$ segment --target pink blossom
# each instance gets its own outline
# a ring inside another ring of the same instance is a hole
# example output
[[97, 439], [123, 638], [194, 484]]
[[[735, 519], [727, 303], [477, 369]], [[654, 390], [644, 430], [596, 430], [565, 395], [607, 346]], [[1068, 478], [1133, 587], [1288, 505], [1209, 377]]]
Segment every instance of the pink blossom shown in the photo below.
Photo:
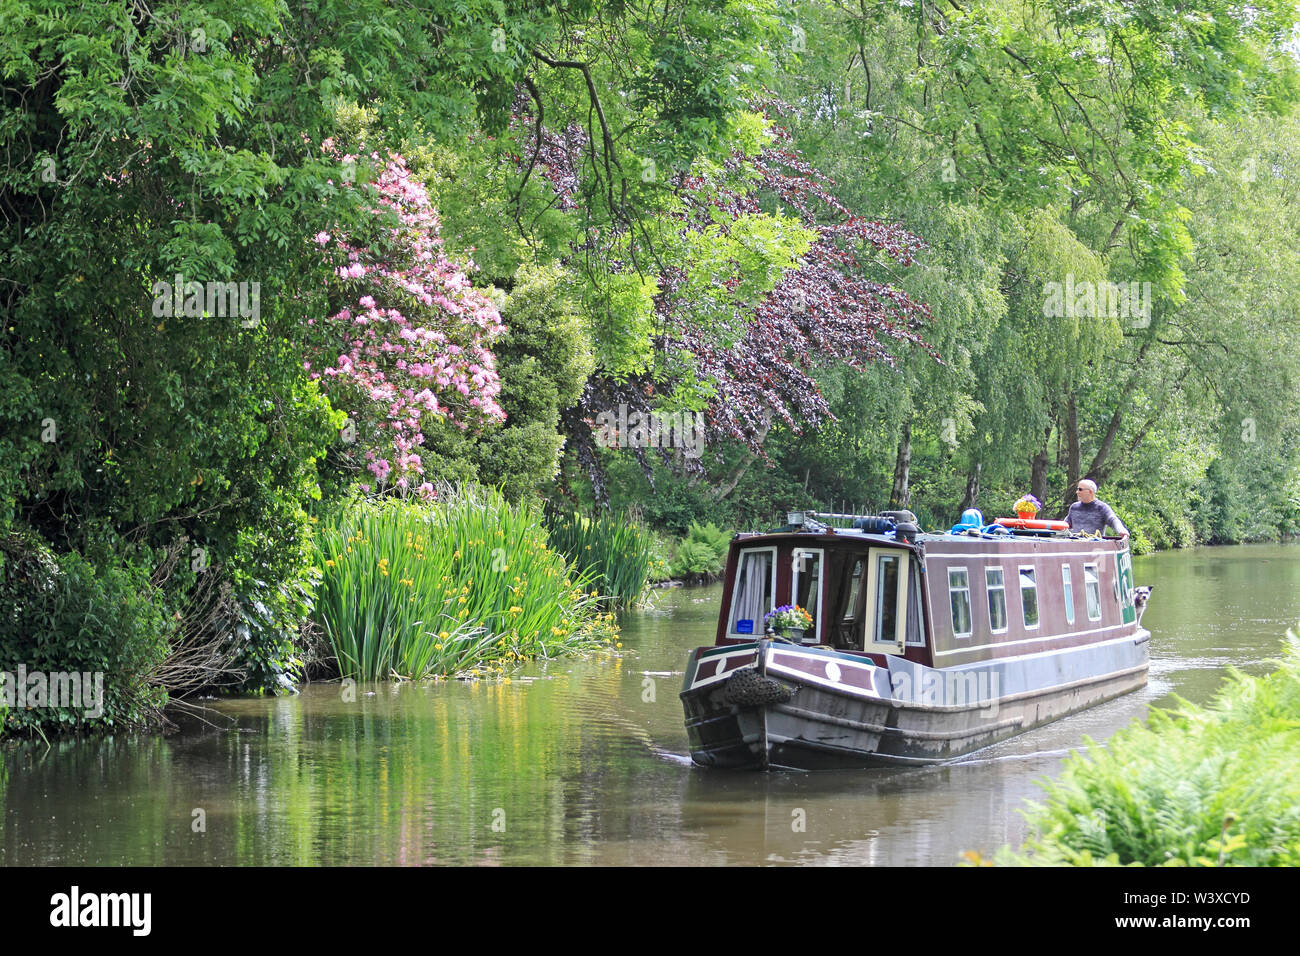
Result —
[[[365, 454], [369, 469], [381, 482], [390, 477], [403, 489], [423, 474], [422, 457], [412, 450], [422, 448], [421, 414], [438, 414], [463, 431], [505, 418], [494, 397], [501, 389], [490, 344], [504, 327], [494, 303], [473, 286], [461, 265], [449, 261], [442, 250], [438, 219], [423, 185], [413, 178], [400, 157], [391, 156], [385, 161], [373, 154], [382, 171], [374, 184], [343, 183], [342, 188], [364, 189], [375, 215], [396, 216], [402, 226], [388, 228], [391, 241], [384, 253], [352, 243], [347, 235], [320, 233], [314, 239], [322, 246], [334, 241], [350, 263], [334, 272], [343, 280], [339, 297], [358, 304], [367, 314], [356, 318], [340, 301], [338, 311], [320, 323], [324, 329], [338, 331], [340, 341], [351, 341], [351, 352], [337, 357], [337, 367], [326, 368], [324, 382], [332, 403], [365, 424], [367, 434], [378, 435]], [[425, 497], [434, 495], [432, 484], [423, 481], [418, 490]], [[470, 398], [468, 402], [446, 403], [452, 394]], [[344, 328], [351, 328], [358, 339], [346, 335]], [[337, 156], [332, 143], [324, 152]]]

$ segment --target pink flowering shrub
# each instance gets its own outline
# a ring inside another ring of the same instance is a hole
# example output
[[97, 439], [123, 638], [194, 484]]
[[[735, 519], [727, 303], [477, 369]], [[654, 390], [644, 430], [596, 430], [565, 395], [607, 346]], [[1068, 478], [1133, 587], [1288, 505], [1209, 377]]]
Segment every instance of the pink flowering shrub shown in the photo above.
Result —
[[[342, 185], [368, 191], [374, 213], [382, 218], [383, 242], [362, 243], [346, 235], [319, 232], [313, 242], [329, 250], [337, 279], [330, 292], [331, 314], [321, 321], [325, 349], [305, 365], [315, 380], [319, 378], [334, 407], [346, 411], [356, 430], [356, 440], [378, 488], [413, 489], [426, 498], [434, 493], [419, 451], [424, 443], [421, 423], [425, 416], [441, 416], [464, 431], [506, 419], [497, 399], [501, 388], [491, 344], [505, 329], [493, 300], [472, 286], [463, 268], [446, 257], [438, 234], [440, 225], [423, 185], [413, 178], [401, 156], [370, 156], [383, 170], [373, 183]], [[329, 139], [321, 147], [328, 153], [336, 153]]]

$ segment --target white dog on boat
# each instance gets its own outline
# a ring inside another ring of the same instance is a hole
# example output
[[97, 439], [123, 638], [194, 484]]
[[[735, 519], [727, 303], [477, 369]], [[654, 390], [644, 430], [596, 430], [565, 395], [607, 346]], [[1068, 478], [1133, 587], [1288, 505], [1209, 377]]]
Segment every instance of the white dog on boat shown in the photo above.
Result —
[[1134, 604], [1137, 615], [1137, 622], [1140, 624], [1141, 619], [1146, 608], [1153, 586], [1143, 586], [1135, 589], [1134, 596]]

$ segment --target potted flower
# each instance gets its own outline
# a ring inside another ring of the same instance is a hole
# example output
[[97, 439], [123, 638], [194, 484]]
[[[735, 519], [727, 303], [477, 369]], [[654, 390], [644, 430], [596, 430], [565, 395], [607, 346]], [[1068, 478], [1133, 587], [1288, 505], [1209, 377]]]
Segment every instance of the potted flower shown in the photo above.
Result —
[[1039, 501], [1033, 494], [1026, 494], [1016, 501], [1013, 507], [1018, 517], [1022, 519], [1033, 519], [1042, 505]]
[[805, 609], [796, 605], [783, 605], [765, 615], [764, 622], [768, 632], [774, 632], [789, 640], [802, 641], [805, 632], [812, 624], [812, 617]]

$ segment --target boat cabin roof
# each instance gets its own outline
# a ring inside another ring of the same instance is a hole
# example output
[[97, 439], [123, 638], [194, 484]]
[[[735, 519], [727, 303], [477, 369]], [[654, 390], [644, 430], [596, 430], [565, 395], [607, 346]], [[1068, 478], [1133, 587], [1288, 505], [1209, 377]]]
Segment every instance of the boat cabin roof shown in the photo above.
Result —
[[771, 613], [786, 605], [798, 605], [813, 621], [797, 631], [800, 643], [837, 652], [864, 655], [882, 663], [889, 655], [927, 666], [957, 666], [1014, 654], [1044, 651], [1111, 638], [1136, 631], [1127, 540], [1021, 527], [1004, 532], [975, 528], [968, 532], [921, 533], [910, 520], [900, 525], [868, 515], [870, 531], [811, 522], [762, 533], [738, 533], [731, 542], [716, 644], [752, 641]]
[[1127, 547], [1127, 541], [1119, 538], [1099, 537], [1081, 533], [1010, 529], [1005, 533], [982, 533], [918, 532], [904, 539], [895, 532], [877, 533], [854, 528], [833, 528], [815, 529], [786, 527], [767, 532], [742, 532], [735, 535], [732, 542], [746, 547], [807, 542], [899, 547], [922, 553], [934, 545], [941, 544], [945, 547], [967, 545], [973, 550], [1002, 550], [987, 545], [1008, 545], [1019, 548], [1030, 542], [1049, 544], [1117, 545], [1121, 549]]

